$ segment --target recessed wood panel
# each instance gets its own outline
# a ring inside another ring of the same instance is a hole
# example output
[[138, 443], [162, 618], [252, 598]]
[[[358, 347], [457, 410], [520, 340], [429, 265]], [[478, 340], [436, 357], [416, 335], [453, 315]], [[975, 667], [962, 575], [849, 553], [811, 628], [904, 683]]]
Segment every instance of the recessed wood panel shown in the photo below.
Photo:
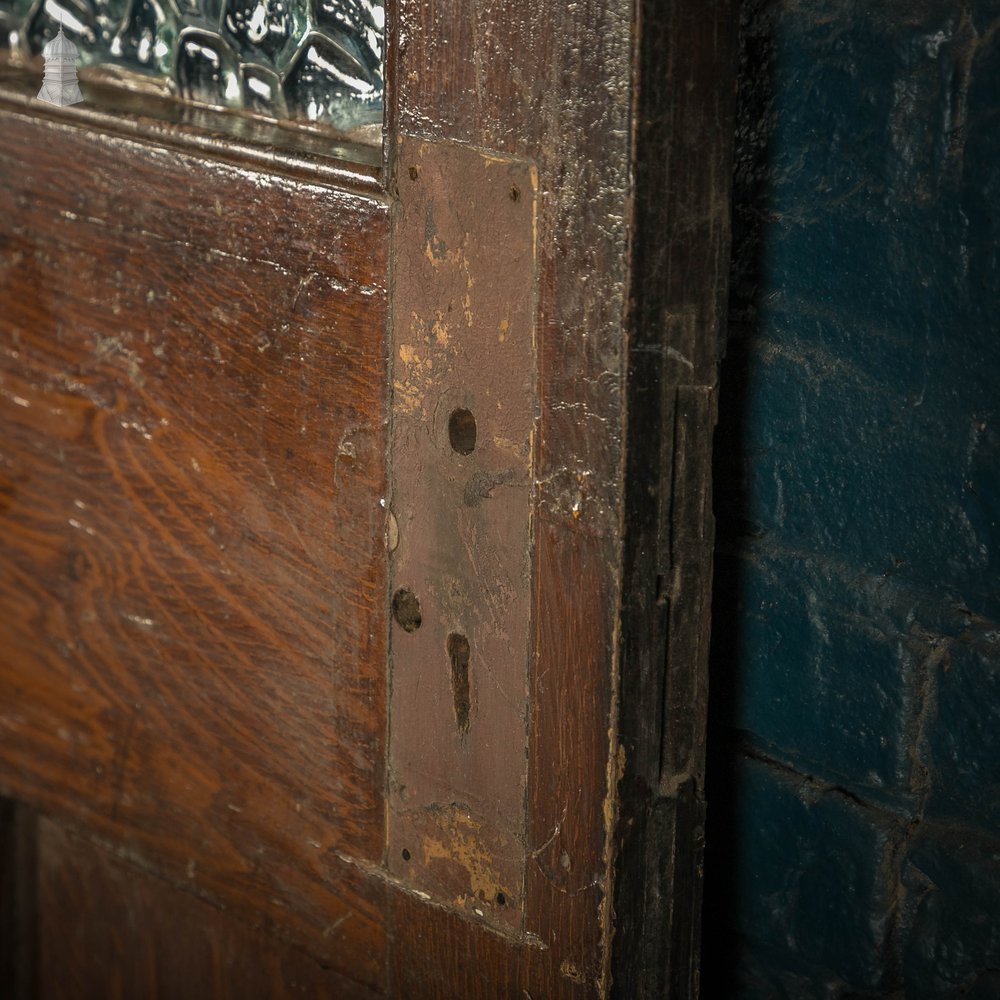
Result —
[[280, 915], [282, 924], [333, 952], [352, 939], [351, 965], [372, 985], [381, 977], [383, 936], [374, 887], [339, 857], [381, 860], [384, 827], [385, 569], [383, 496], [385, 468], [387, 206], [383, 201], [192, 158], [164, 150], [0, 112], [0, 636], [0, 787], [7, 793], [79, 817], [132, 853], [235, 905]]

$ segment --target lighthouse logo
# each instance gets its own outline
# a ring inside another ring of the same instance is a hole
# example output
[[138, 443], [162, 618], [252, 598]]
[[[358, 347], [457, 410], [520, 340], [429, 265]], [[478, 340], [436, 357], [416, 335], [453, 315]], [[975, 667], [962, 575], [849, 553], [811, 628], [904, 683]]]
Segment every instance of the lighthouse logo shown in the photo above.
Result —
[[44, 46], [43, 53], [45, 67], [42, 87], [37, 96], [39, 100], [60, 106], [72, 105], [83, 101], [83, 96], [79, 88], [76, 65], [78, 54], [77, 48], [72, 41], [66, 38], [60, 24], [59, 33]]

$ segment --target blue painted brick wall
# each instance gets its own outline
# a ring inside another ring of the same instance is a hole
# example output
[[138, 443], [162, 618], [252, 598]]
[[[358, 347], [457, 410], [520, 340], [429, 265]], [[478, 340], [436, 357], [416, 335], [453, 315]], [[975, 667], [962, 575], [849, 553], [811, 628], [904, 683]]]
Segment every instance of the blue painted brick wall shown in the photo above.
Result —
[[705, 948], [706, 994], [747, 998], [1000, 997], [1000, 400], [1000, 0], [748, 0], [744, 9], [735, 206], [730, 346], [723, 370], [716, 449], [716, 507], [719, 525], [712, 689], [709, 844]]

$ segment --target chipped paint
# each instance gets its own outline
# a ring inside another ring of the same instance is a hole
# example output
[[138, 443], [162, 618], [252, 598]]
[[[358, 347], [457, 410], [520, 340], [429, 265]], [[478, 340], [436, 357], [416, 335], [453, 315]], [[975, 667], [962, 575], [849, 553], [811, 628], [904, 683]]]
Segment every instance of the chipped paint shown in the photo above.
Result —
[[[422, 143], [398, 179], [400, 201], [394, 227], [395, 269], [391, 476], [394, 513], [398, 519], [398, 544], [392, 555], [390, 593], [403, 586], [419, 597], [422, 618], [418, 629], [391, 631], [389, 830], [387, 858], [390, 873], [438, 902], [508, 930], [522, 928], [525, 867], [529, 647], [535, 398], [535, 189], [526, 164], [451, 145]], [[471, 417], [474, 427], [471, 446], [456, 444], [451, 423], [457, 413]], [[454, 649], [466, 651], [456, 672]]]
[[564, 977], [575, 983], [583, 985], [587, 983], [587, 979], [584, 973], [573, 963], [568, 960], [563, 960], [560, 965], [560, 974]]
[[492, 855], [479, 839], [481, 824], [455, 806], [435, 812], [435, 821], [439, 827], [437, 833], [426, 834], [423, 843], [423, 859], [425, 864], [430, 865], [437, 861], [459, 865], [468, 876], [469, 892], [458, 894], [454, 900], [456, 906], [464, 907], [475, 901], [494, 903], [498, 893], [513, 896], [512, 887], [504, 883], [496, 869]]

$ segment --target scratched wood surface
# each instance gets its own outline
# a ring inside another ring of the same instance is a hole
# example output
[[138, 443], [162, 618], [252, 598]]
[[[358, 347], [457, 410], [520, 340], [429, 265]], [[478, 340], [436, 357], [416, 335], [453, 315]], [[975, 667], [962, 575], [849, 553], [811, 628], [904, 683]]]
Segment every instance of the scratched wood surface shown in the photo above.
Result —
[[380, 994], [343, 976], [309, 954], [245, 923], [148, 873], [142, 873], [48, 820], [39, 820], [37, 842], [38, 952], [46, 958], [37, 965], [37, 995], [52, 1000], [109, 1000], [113, 998], [159, 998], [163, 1000], [190, 1000], [197, 996], [217, 1000], [291, 1000], [295, 998], [335, 998], [339, 1000], [370, 1000]]
[[612, 707], [616, 681], [616, 628], [620, 587], [625, 303], [632, 47], [634, 42], [633, 4], [612, 0], [579, 7], [556, 0], [400, 1], [399, 15], [406, 44], [396, 65], [398, 102], [395, 113], [400, 132], [452, 140], [530, 159], [539, 173], [537, 360], [539, 384], [533, 572], [533, 656], [530, 683], [527, 874], [525, 928], [538, 938], [540, 950], [505, 948], [472, 929], [462, 939], [504, 986], [492, 992], [490, 976], [462, 975], [459, 993], [448, 994], [448, 983], [461, 974], [438, 971], [453, 966], [443, 946], [412, 923], [408, 904], [399, 903], [392, 926], [397, 969], [428, 969], [439, 986], [430, 996], [517, 996], [519, 987], [533, 997], [602, 996], [609, 990], [611, 831], [618, 763]]
[[127, 851], [216, 898], [280, 922], [287, 934], [318, 942], [374, 987], [382, 979], [384, 939], [378, 891], [340, 856], [372, 861], [382, 856], [384, 745], [384, 438], [387, 206], [383, 201], [213, 163], [8, 112], [0, 113], [0, 570], [0, 789], [77, 818]]
[[[88, 850], [111, 851], [126, 870], [146, 871], [317, 957], [360, 989], [391, 997], [543, 1000], [629, 996], [628, 962], [666, 982], [674, 941], [684, 948], [675, 997], [690, 995], [700, 789], [675, 796], [672, 815], [657, 819], [661, 754], [672, 775], [698, 769], [701, 704], [687, 718], [682, 698], [705, 699], [699, 676], [706, 576], [691, 568], [692, 602], [676, 605], [670, 710], [678, 725], [664, 733], [665, 642], [658, 617], [622, 607], [623, 582], [655, 592], [663, 565], [627, 556], [659, 542], [659, 496], [673, 481], [658, 463], [669, 428], [663, 402], [644, 408], [628, 377], [658, 381], [629, 351], [662, 358], [710, 332], [705, 325], [664, 330], [664, 311], [691, 282], [703, 306], [719, 300], [724, 235], [680, 266], [698, 219], [671, 244], [674, 299], [653, 294], [641, 309], [633, 300], [663, 273], [630, 242], [635, 210], [650, 211], [665, 184], [679, 207], [722, 148], [718, 109], [704, 97], [720, 52], [718, 19], [701, 23], [693, 0], [666, 4], [699, 52], [678, 62], [685, 38], [673, 39], [675, 80], [697, 75], [696, 96], [653, 137], [632, 119], [677, 106], [674, 89], [634, 91], [650, 3], [597, 0], [582, 7], [553, 0], [401, 0], [388, 4], [387, 197], [357, 183], [353, 193], [288, 175], [268, 176], [218, 143], [203, 157], [178, 151], [184, 138], [114, 137], [105, 121], [72, 128], [57, 115], [34, 121], [24, 103], [0, 113], [0, 418], [6, 430], [0, 448], [0, 789], [77, 826]], [[523, 933], [500, 932], [428, 903], [385, 878], [386, 589], [384, 531], [390, 209], [400, 134], [519, 157], [538, 168], [535, 455], [531, 505], [530, 656]], [[704, 559], [703, 485], [712, 409], [693, 408], [684, 560]], [[668, 888], [679, 865], [681, 896], [667, 949], [649, 943], [655, 915], [641, 895], [646, 871]], [[693, 135], [716, 114], [711, 143], [679, 146], [691, 167], [643, 175], [636, 165], [682, 127]], [[48, 832], [62, 862], [51, 885], [83, 884], [95, 864]], [[635, 494], [653, 497], [650, 535], [626, 523], [625, 468]], [[699, 379], [711, 382], [714, 347], [699, 340]], [[137, 890], [122, 912], [141, 914], [149, 901]], [[215, 975], [206, 958], [191, 965], [193, 978]], [[630, 670], [619, 676], [624, 623]], [[613, 896], [617, 871], [632, 889]], [[653, 211], [654, 226], [676, 223]]]
[[[629, 439], [626, 478], [626, 543], [623, 575], [621, 737], [626, 765], [622, 784], [615, 897], [617, 950], [613, 970], [619, 996], [636, 1000], [697, 995], [699, 978], [700, 920], [704, 854], [706, 686], [714, 525], [711, 506], [711, 447], [715, 416], [715, 397], [726, 310], [738, 4], [730, 0], [640, 0], [643, 31], [638, 68], [636, 199], [630, 300], [629, 423], [645, 430]], [[646, 478], [648, 468], [659, 469], [658, 481]]]

